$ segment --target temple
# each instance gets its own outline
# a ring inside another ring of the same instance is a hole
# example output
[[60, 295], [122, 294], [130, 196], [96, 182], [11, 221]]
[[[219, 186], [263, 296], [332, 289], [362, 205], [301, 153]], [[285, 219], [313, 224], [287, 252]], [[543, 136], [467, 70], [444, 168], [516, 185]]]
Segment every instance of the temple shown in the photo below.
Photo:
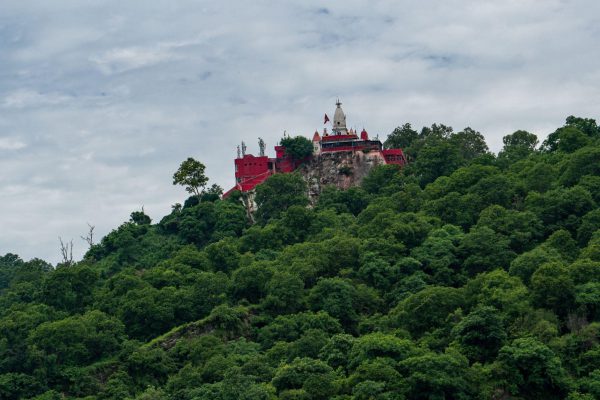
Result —
[[[329, 153], [337, 153], [341, 152], [352, 153], [362, 152], [373, 155], [380, 159], [386, 164], [405, 165], [406, 159], [402, 149], [384, 149], [382, 143], [378, 138], [370, 139], [367, 131], [363, 128], [359, 135], [354, 129], [348, 129], [346, 125], [346, 115], [341, 107], [341, 103], [338, 99], [330, 132], [324, 127], [322, 134], [315, 130], [312, 140], [313, 144], [313, 157], [321, 157]], [[236, 190], [243, 192], [251, 191], [270, 176], [276, 173], [289, 173], [294, 171], [307, 160], [295, 160], [286, 154], [285, 147], [279, 145], [275, 147], [275, 158], [264, 155], [264, 142], [260, 139], [260, 156], [246, 154], [246, 146], [242, 142], [241, 151], [238, 146], [238, 155], [234, 162], [236, 185], [223, 195], [226, 197]], [[325, 113], [325, 123], [331, 122]]]

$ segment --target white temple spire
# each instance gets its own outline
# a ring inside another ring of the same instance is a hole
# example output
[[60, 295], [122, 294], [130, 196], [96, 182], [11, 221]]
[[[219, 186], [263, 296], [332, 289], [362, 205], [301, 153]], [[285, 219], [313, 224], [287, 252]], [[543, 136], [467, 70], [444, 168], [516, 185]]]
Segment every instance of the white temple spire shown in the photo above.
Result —
[[341, 103], [338, 97], [336, 104], [336, 109], [334, 114], [333, 123], [333, 129], [337, 135], [343, 135], [348, 133], [346, 126], [346, 116], [341, 107]]

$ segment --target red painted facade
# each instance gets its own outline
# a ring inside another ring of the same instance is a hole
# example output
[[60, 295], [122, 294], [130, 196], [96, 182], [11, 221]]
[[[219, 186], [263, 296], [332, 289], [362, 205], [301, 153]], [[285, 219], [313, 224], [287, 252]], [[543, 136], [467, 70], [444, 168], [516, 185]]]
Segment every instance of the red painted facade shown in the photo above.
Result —
[[271, 158], [264, 156], [257, 157], [250, 154], [246, 154], [241, 157], [234, 160], [236, 185], [222, 196], [227, 198], [233, 191], [238, 190], [242, 192], [246, 192], [252, 190], [258, 185], [264, 182], [267, 178], [276, 173], [291, 173], [303, 162], [308, 160], [295, 161], [287, 155], [283, 146], [275, 146], [276, 158]]
[[387, 164], [405, 165], [407, 163], [406, 158], [402, 150], [403, 149], [385, 149], [381, 151], [381, 152]]
[[326, 135], [322, 137], [321, 141], [324, 142], [330, 142], [349, 141], [354, 141], [358, 140], [358, 136], [354, 134], [347, 134], [345, 135]]
[[[264, 156], [256, 157], [252, 155], [248, 154], [234, 160], [235, 168], [235, 172], [236, 186], [224, 194], [225, 197], [229, 196], [233, 191], [238, 190], [245, 192], [252, 190], [258, 185], [264, 182], [267, 178], [276, 173], [290, 173], [296, 170], [301, 163], [308, 160], [295, 161], [290, 157], [286, 155], [284, 146], [275, 146], [276, 158], [271, 158]], [[368, 136], [364, 130], [360, 137], [366, 137], [367, 139], [359, 140], [356, 135], [336, 135], [324, 136], [320, 141], [321, 148], [320, 153], [367, 151], [367, 152], [374, 151], [380, 152], [384, 159], [386, 164], [405, 165], [406, 159], [402, 149], [383, 149], [382, 143], [378, 140], [368, 140]], [[319, 136], [315, 135], [314, 140]]]
[[[366, 153], [379, 152], [386, 164], [405, 165], [406, 159], [401, 149], [384, 149], [380, 140], [370, 140], [367, 132], [364, 128], [360, 133], [360, 139], [355, 130], [346, 130], [346, 117], [341, 109], [339, 99], [336, 104], [337, 108], [335, 112], [333, 124], [334, 128], [329, 135], [326, 128], [322, 136], [316, 131], [313, 136], [314, 154], [317, 156], [324, 153], [349, 152], [355, 152], [360, 151]], [[237, 189], [244, 192], [250, 191], [263, 182], [270, 176], [276, 173], [290, 173], [296, 170], [300, 164], [309, 160], [295, 161], [286, 154], [285, 147], [281, 146], [275, 146], [275, 159], [264, 156], [257, 157], [248, 154], [244, 154], [235, 160], [235, 172], [236, 186], [224, 194], [224, 198], [228, 196]]]
[[267, 156], [256, 157], [252, 155], [244, 155], [243, 158], [239, 158], [234, 161], [235, 167], [236, 188], [244, 192], [252, 189], [259, 184], [263, 182], [271, 175], [275, 172], [273, 160], [268, 158]]

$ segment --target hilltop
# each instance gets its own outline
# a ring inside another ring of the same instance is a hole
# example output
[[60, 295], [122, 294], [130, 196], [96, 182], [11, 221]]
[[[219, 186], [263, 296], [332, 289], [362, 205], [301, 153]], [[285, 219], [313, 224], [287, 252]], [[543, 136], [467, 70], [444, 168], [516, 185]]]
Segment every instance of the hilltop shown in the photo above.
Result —
[[600, 129], [594, 120], [571, 117], [539, 146], [536, 135], [521, 130], [505, 136], [500, 154], [490, 154], [482, 134], [468, 127], [459, 132], [439, 124], [416, 131], [407, 123], [391, 133], [383, 144], [386, 149], [403, 149], [408, 165], [375, 165], [345, 190], [323, 184], [310, 207], [306, 171], [273, 174], [255, 187], [257, 210], [251, 221], [235, 190], [224, 200], [214, 191], [196, 193], [156, 223], [140, 210], [92, 247], [81, 261], [51, 265], [41, 260], [24, 261], [11, 253], [0, 258], [0, 399], [145, 399], [197, 400], [202, 399], [356, 399], [600, 399]]

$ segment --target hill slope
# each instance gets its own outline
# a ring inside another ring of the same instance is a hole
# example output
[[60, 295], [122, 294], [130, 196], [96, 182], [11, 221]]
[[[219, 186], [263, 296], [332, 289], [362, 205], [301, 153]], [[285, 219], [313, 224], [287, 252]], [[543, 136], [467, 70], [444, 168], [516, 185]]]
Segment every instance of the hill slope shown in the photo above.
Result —
[[298, 174], [275, 175], [257, 189], [257, 223], [251, 226], [236, 195], [223, 202], [211, 196], [192, 197], [155, 225], [140, 211], [90, 249], [82, 262], [53, 267], [39, 259], [25, 262], [11, 253], [0, 258], [0, 398], [5, 399], [333, 399], [564, 399], [600, 399], [600, 130], [594, 121], [571, 117], [537, 150], [535, 136], [521, 130], [505, 137], [505, 147], [497, 157], [489, 153], [481, 135], [469, 128], [457, 133], [440, 124], [416, 132], [408, 125], [398, 128], [385, 142], [391, 147], [403, 147], [414, 161], [402, 170], [389, 166], [376, 167], [358, 186], [345, 191], [324, 188], [315, 207], [307, 209], [304, 182]]

